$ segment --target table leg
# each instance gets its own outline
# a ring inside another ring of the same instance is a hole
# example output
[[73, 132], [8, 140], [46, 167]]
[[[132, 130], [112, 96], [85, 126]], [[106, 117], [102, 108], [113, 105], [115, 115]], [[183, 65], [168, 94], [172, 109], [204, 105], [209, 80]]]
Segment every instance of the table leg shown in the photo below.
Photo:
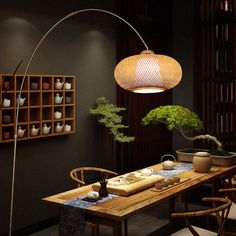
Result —
[[122, 236], [122, 221], [115, 221], [113, 224], [113, 236]]

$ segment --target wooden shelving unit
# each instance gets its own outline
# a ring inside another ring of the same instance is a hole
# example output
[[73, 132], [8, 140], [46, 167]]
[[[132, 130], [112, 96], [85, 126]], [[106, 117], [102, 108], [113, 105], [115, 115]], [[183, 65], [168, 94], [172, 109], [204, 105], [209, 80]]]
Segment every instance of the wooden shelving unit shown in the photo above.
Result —
[[[236, 128], [235, 124], [236, 116], [235, 107], [236, 109], [235, 93], [236, 85], [235, 60], [236, 62], [235, 45], [236, 38], [235, 29], [236, 31], [235, 17], [236, 11], [235, 6], [236, 2], [235, 0], [209, 1], [200, 0], [202, 1], [196, 1], [196, 34], [195, 71], [195, 105], [197, 113], [204, 122], [205, 132], [216, 136], [222, 143], [225, 150], [234, 151], [236, 146]], [[207, 149], [214, 148], [212, 142], [206, 142], [200, 147]], [[198, 148], [201, 143], [197, 143]]]
[[[24, 82], [21, 98], [25, 98], [24, 104], [20, 106], [19, 117], [19, 125], [22, 130], [26, 130], [23, 137], [18, 136], [18, 140], [22, 140], [39, 138], [53, 136], [70, 134], [75, 132], [75, 76], [71, 75], [27, 75]], [[17, 103], [17, 99], [23, 78], [23, 75], [18, 74], [14, 76], [7, 74], [0, 74], [1, 88], [1, 96], [0, 101], [1, 105], [0, 114], [0, 143], [10, 142], [13, 141], [15, 126]], [[38, 134], [33, 137], [31, 131], [32, 127], [39, 128]], [[55, 99], [57, 93], [59, 97], [63, 97], [61, 103], [55, 105]], [[43, 134], [43, 126], [46, 125], [51, 128], [48, 134]], [[55, 86], [58, 81], [63, 84], [62, 89], [57, 89]], [[10, 106], [3, 106], [4, 99], [10, 100]], [[61, 118], [57, 119], [55, 116], [55, 112], [61, 112]], [[60, 132], [55, 128], [58, 124], [63, 127], [62, 131]], [[71, 89], [66, 88], [65, 83], [70, 84]], [[72, 129], [69, 131], [65, 129], [66, 125]]]

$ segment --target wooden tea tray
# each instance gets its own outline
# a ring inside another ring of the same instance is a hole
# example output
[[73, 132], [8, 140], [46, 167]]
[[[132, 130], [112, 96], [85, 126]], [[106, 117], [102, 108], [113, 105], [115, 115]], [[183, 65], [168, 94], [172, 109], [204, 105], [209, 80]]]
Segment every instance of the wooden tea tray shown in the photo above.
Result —
[[184, 182], [188, 181], [189, 180], [191, 179], [189, 178], [185, 178], [183, 177], [179, 179], [181, 180], [177, 183], [172, 184], [165, 187], [163, 187], [160, 189], [154, 188], [156, 189], [151, 189], [151, 191], [160, 192], [164, 191], [171, 188], [183, 183]]

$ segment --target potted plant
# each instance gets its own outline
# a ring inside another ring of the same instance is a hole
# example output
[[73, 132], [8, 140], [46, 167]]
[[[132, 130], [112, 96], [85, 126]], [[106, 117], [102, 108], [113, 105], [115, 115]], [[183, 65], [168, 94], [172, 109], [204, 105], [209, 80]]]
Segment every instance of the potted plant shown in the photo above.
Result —
[[[157, 108], [153, 109], [141, 120], [144, 125], [155, 125], [159, 123], [164, 123], [171, 132], [174, 129], [181, 133], [182, 136], [187, 139], [193, 141], [201, 139], [211, 140], [216, 145], [216, 149], [212, 150], [207, 150], [211, 155], [213, 159], [213, 164], [225, 165], [229, 165], [234, 163], [234, 159], [235, 153], [228, 152], [224, 150], [221, 142], [214, 136], [207, 134], [193, 135], [193, 133], [198, 133], [203, 130], [203, 125], [197, 114], [190, 110], [186, 108], [179, 105], [169, 105], [165, 106], [161, 106]], [[176, 151], [179, 160], [186, 161], [192, 161], [195, 152], [200, 151], [195, 149], [185, 149]]]
[[[128, 143], [134, 141], [135, 138], [132, 136], [128, 136], [123, 133], [123, 130], [128, 128], [129, 126], [122, 124], [122, 116], [117, 113], [119, 113], [127, 109], [123, 107], [119, 107], [109, 102], [106, 98], [101, 96], [96, 99], [96, 102], [97, 106], [95, 109], [91, 109], [89, 110], [90, 114], [97, 116], [97, 120], [99, 124], [105, 128], [111, 136], [113, 138], [110, 147], [110, 155], [113, 156], [113, 145], [116, 145], [116, 142], [120, 143], [120, 148], [123, 149], [123, 145], [124, 143]], [[122, 150], [120, 155], [121, 155], [119, 159], [116, 163], [117, 163], [116, 170], [119, 172], [123, 173], [124, 169], [124, 157], [123, 152]], [[100, 151], [101, 155], [103, 155], [101, 150], [102, 150], [103, 143], [101, 140], [100, 145]]]
[[117, 107], [116, 105], [109, 103], [109, 101], [104, 97], [98, 97], [96, 100], [97, 107], [95, 109], [91, 109], [89, 110], [90, 114], [92, 114], [98, 116], [98, 123], [104, 125], [108, 130], [110, 134], [112, 134], [114, 141], [121, 142], [129, 142], [134, 141], [134, 137], [125, 135], [122, 130], [127, 128], [129, 127], [123, 124], [122, 123], [122, 116], [117, 114], [118, 113], [124, 110], [126, 110], [126, 108], [121, 107]]

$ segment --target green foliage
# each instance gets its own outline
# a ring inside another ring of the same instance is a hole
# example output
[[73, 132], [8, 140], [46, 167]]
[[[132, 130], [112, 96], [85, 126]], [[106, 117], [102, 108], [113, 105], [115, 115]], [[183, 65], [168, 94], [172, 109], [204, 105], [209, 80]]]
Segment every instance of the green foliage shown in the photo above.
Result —
[[134, 137], [124, 135], [120, 130], [129, 127], [122, 124], [122, 116], [121, 116], [116, 113], [126, 110], [125, 108], [121, 107], [117, 107], [116, 105], [109, 103], [109, 101], [104, 97], [98, 97], [96, 100], [97, 106], [95, 109], [91, 109], [89, 110], [90, 114], [92, 114], [98, 116], [98, 123], [99, 123], [105, 126], [113, 136], [114, 140], [118, 142], [129, 142], [134, 141]]
[[170, 131], [174, 128], [176, 128], [180, 130], [185, 133], [192, 131], [200, 132], [203, 128], [203, 125], [199, 118], [197, 114], [188, 109], [178, 105], [168, 105], [166, 106], [161, 106], [152, 110], [142, 119], [142, 123], [145, 125], [153, 124], [154, 125], [160, 122], [165, 123]]

